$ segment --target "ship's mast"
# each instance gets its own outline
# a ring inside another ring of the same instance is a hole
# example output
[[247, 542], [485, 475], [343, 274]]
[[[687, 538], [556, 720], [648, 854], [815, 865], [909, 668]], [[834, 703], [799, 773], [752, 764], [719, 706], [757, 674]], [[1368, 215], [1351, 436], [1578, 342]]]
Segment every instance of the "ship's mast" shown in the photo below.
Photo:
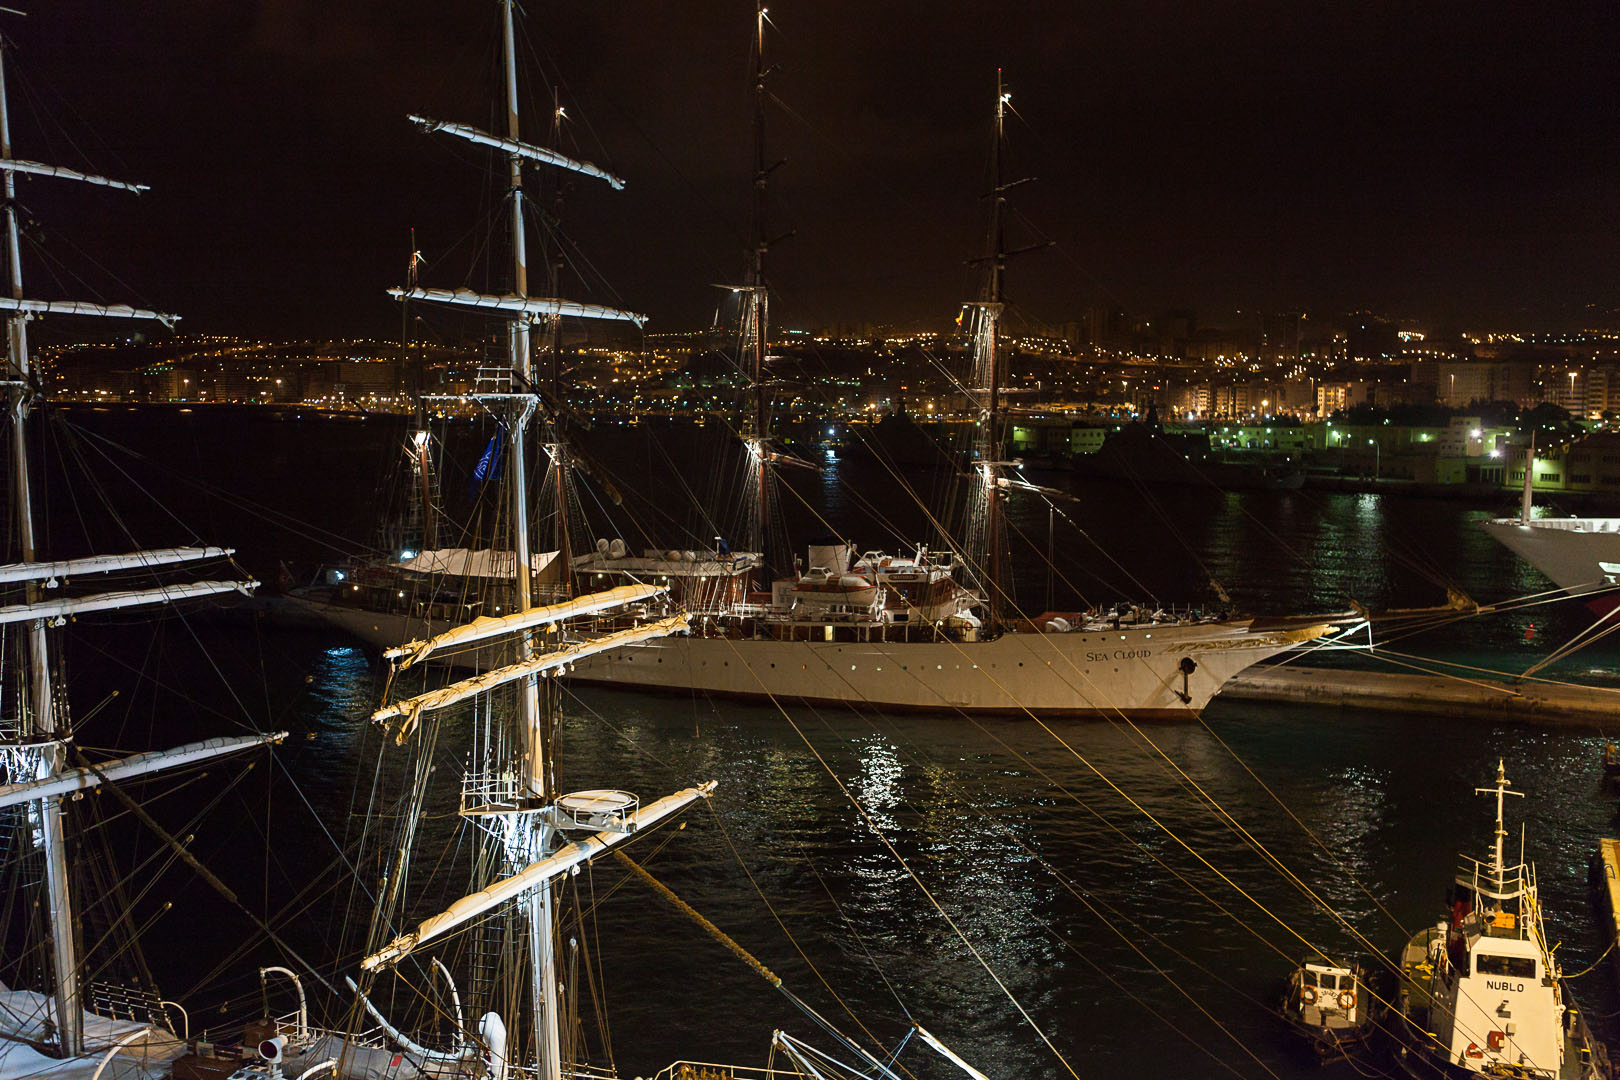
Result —
[[1504, 842], [1507, 834], [1504, 823], [1504, 799], [1507, 794], [1522, 798], [1524, 793], [1508, 791], [1510, 784], [1506, 779], [1503, 761], [1499, 758], [1497, 782], [1492, 788], [1475, 788], [1475, 794], [1496, 794], [1496, 817], [1492, 867], [1495, 877], [1495, 885], [1500, 891], [1504, 872]]
[[[421, 528], [420, 544], [423, 551], [437, 548], [437, 525], [434, 495], [435, 486], [432, 471], [431, 437], [427, 420], [425, 358], [419, 348], [414, 369], [415, 416], [416, 424], [411, 436], [411, 450], [416, 483], [416, 498], [420, 500]], [[411, 228], [411, 246], [407, 270], [407, 288], [413, 290], [418, 287], [421, 256], [416, 246], [415, 231]], [[411, 346], [410, 323], [410, 300], [402, 301], [402, 349], [408, 354]]]
[[[28, 429], [37, 379], [27, 345], [27, 321], [36, 313], [158, 320], [172, 326], [177, 317], [135, 307], [66, 300], [42, 300], [24, 298], [15, 176], [19, 171], [137, 192], [146, 186], [13, 157], [4, 61], [10, 43], [0, 37], [0, 172], [4, 191], [9, 293], [0, 303], [6, 315], [6, 369], [3, 380], [12, 432], [12, 506], [23, 567], [37, 567], [39, 554], [32, 499]], [[54, 574], [40, 576], [29, 573], [25, 587], [28, 626], [24, 670], [28, 725], [20, 742], [10, 743], [13, 779], [48, 781], [62, 773], [70, 731], [59, 730], [60, 713], [52, 684], [48, 620], [77, 611], [103, 610], [166, 601], [184, 590], [184, 595], [204, 595], [239, 588], [238, 583], [198, 583], [191, 586], [84, 597], [44, 604], [40, 586]], [[36, 834], [44, 864], [46, 913], [53, 974], [57, 1048], [63, 1057], [79, 1056], [84, 1052], [83, 1011], [76, 947], [77, 925], [71, 901], [62, 811], [57, 797], [46, 794], [35, 802]], [[188, 549], [185, 558], [210, 557], [205, 549]]]
[[[560, 314], [548, 318], [547, 371], [548, 392], [553, 406], [554, 419], [549, 448], [555, 479], [556, 534], [557, 559], [562, 567], [563, 592], [567, 596], [573, 595], [572, 558], [569, 524], [571, 463], [564, 401], [562, 342], [562, 319]], [[553, 196], [551, 257], [548, 263], [548, 289], [551, 296], [561, 295], [564, 254], [560, 223], [563, 205], [563, 185], [559, 177]], [[552, 149], [560, 150], [563, 113], [559, 88], [553, 90]]]
[[1521, 496], [1520, 525], [1528, 525], [1531, 519], [1533, 500], [1533, 491], [1535, 456], [1535, 442], [1536, 430], [1533, 426], [1530, 431], [1529, 440], [1525, 460], [1525, 468]]
[[[564, 187], [559, 177], [553, 193], [551, 257], [548, 264], [548, 279], [549, 295], [561, 296], [562, 278], [565, 261], [560, 225], [563, 207]], [[562, 402], [562, 348], [561, 315], [548, 318], [549, 388], [555, 402]], [[552, 148], [560, 152], [562, 123], [565, 113], [560, 97], [560, 88], [554, 88], [553, 100]]]
[[[82, 1011], [75, 937], [76, 929], [69, 888], [63, 824], [59, 799], [46, 797], [36, 803], [44, 864], [59, 1050], [64, 1058], [83, 1053]], [[13, 443], [13, 506], [23, 562], [37, 561], [37, 544], [31, 498], [27, 431], [33, 373], [27, 345], [28, 314], [19, 310], [7, 319], [7, 370]], [[61, 771], [64, 745], [57, 732], [46, 619], [40, 618], [29, 623], [27, 676], [33, 735], [42, 747], [39, 768], [44, 777]], [[15, 302], [24, 300], [14, 171], [4, 171], [4, 187], [10, 295]], [[10, 161], [13, 157], [3, 56], [10, 45], [0, 38], [0, 158]], [[31, 605], [39, 599], [39, 585], [30, 582], [26, 595]]]
[[764, 54], [767, 10], [763, 0], [756, 0], [756, 36], [753, 44], [754, 76], [752, 232], [748, 277], [744, 290], [743, 346], [746, 352], [752, 406], [745, 418], [744, 440], [750, 451], [757, 522], [753, 523], [754, 535], [745, 538], [748, 549], [759, 551], [768, 570], [771, 562], [765, 547], [769, 533], [770, 493], [769, 397], [765, 385], [768, 329], [768, 291], [765, 276], [765, 257], [771, 242], [766, 235], [769, 175], [775, 168], [766, 161], [766, 80], [769, 73]]
[[[555, 953], [554, 898], [549, 882], [532, 891], [527, 898], [535, 1047], [541, 1080], [561, 1080], [560, 1019]], [[518, 719], [525, 797], [534, 807], [521, 815], [517, 830], [527, 834], [516, 855], [526, 861], [544, 855], [551, 845], [553, 831], [542, 812], [532, 812], [548, 805], [553, 796], [551, 764], [547, 754], [549, 718], [541, 707], [539, 677], [531, 675], [521, 682]], [[518, 402], [508, 422], [511, 470], [511, 508], [518, 611], [527, 611], [533, 606], [527, 492], [526, 427], [535, 407], [532, 396]], [[512, 204], [513, 294], [520, 300], [528, 296], [526, 240], [522, 185], [522, 159], [515, 153], [509, 155], [510, 196]], [[507, 137], [515, 144], [521, 140], [515, 48], [514, 0], [502, 0], [507, 109]], [[511, 367], [522, 386], [533, 385], [528, 319], [520, 315], [509, 321]], [[533, 636], [525, 631], [518, 639], [518, 661], [529, 661], [534, 655]]]
[[[518, 685], [519, 699], [515, 720], [516, 768], [497, 762], [495, 782], [516, 786], [495, 809], [477, 814], [498, 835], [507, 869], [536, 861], [556, 848], [558, 829], [551, 818], [556, 798], [555, 735], [555, 691], [542, 695], [539, 678], [546, 665], [537, 661], [532, 622], [523, 620], [535, 611], [535, 589], [532, 577], [526, 429], [537, 408], [537, 392], [530, 349], [530, 323], [565, 316], [645, 323], [645, 315], [603, 306], [529, 295], [522, 181], [522, 162], [530, 161], [602, 179], [616, 190], [624, 187], [622, 179], [594, 165], [520, 140], [513, 0], [501, 0], [507, 116], [506, 135], [497, 135], [466, 125], [411, 115], [410, 120], [428, 132], [442, 132], [507, 155], [510, 167], [513, 265], [511, 291], [505, 294], [481, 294], [469, 289], [392, 288], [389, 295], [503, 314], [509, 323], [509, 365], [497, 382], [514, 386], [474, 396], [505, 411], [504, 430], [510, 467], [509, 491], [514, 571], [518, 663], [507, 668]], [[527, 928], [536, 1075], [542, 1080], [561, 1080], [560, 990], [555, 957], [555, 918], [553, 890], [548, 883], [524, 895], [521, 907]]]
[[1002, 546], [999, 541], [1001, 492], [999, 485], [999, 463], [1002, 447], [1002, 411], [1000, 388], [999, 324], [1003, 308], [1002, 289], [1006, 260], [1004, 211], [1005, 201], [1001, 159], [1005, 111], [1009, 96], [1004, 90], [1001, 72], [998, 68], [991, 170], [991, 215], [985, 260], [988, 264], [984, 294], [975, 324], [976, 366], [987, 375], [987, 406], [981, 424], [978, 448], [981, 476], [985, 489], [985, 516], [988, 628], [993, 632], [1000, 627], [1003, 602]]

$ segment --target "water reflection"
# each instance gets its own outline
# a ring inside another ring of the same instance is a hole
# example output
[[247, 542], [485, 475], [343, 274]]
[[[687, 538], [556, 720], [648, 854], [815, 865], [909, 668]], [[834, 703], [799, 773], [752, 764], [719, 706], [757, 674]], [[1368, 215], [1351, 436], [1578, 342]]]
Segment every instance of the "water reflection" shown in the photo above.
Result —
[[[696, 699], [583, 690], [567, 703], [565, 788], [622, 786], [650, 799], [705, 778], [721, 782], [714, 799], [680, 816], [688, 827], [636, 842], [661, 880], [756, 953], [829, 1016], [841, 1016], [822, 978], [891, 1046], [915, 1016], [994, 1076], [1053, 1075], [1054, 1063], [994, 983], [822, 768], [824, 758], [945, 910], [1085, 1075], [1179, 1076], [1218, 1069], [1192, 1045], [1208, 1048], [1245, 1075], [1264, 1074], [1229, 1038], [1231, 1032], [1281, 1076], [1304, 1076], [1267, 1009], [1275, 983], [1307, 941], [1350, 953], [1365, 947], [1254, 849], [1262, 845], [1381, 948], [1435, 918], [1458, 851], [1481, 852], [1490, 841], [1490, 808], [1473, 795], [1502, 758], [1523, 800], [1527, 854], [1537, 862], [1550, 932], [1571, 971], [1595, 960], [1605, 944], [1586, 907], [1584, 864], [1597, 837], [1616, 827], [1614, 797], [1600, 788], [1599, 736], [1460, 720], [1215, 702], [1200, 725], [1145, 728], [1155, 743], [1243, 826], [1224, 820], [1135, 733], [1102, 723], [967, 722], [954, 717], [795, 713], [797, 731], [775, 709]], [[1080, 497], [1079, 519], [1140, 587], [1082, 542], [1058, 537], [1061, 577], [1184, 602], [1205, 599], [1211, 572], [1243, 607], [1263, 612], [1342, 609], [1348, 597], [1376, 606], [1438, 602], [1449, 579], [1484, 602], [1545, 587], [1540, 577], [1474, 526], [1483, 510], [1394, 496], [1154, 491], [1161, 517], [1131, 488], [1060, 478]], [[678, 1053], [759, 1062], [773, 1026], [802, 1031], [802, 1022], [706, 938], [628, 886], [602, 907], [602, 950], [622, 1073], [650, 1075]], [[364, 721], [381, 690], [363, 654], [319, 633], [275, 635], [276, 663], [237, 672], [251, 686], [269, 671], [268, 709], [297, 734], [283, 761], [334, 833], [382, 741]], [[791, 477], [843, 532], [867, 547], [929, 530], [878, 468], [839, 454], [815, 484], [803, 469]], [[1419, 643], [1437, 654], [1519, 668], [1587, 621], [1581, 611], [1538, 609], [1538, 640], [1524, 643], [1522, 622], [1473, 620]], [[1022, 535], [1040, 538], [1013, 551], [1016, 579], [1044, 592], [1045, 505], [1013, 497], [1009, 510]], [[273, 806], [281, 851], [328, 855], [326, 836], [278, 788]], [[468, 719], [447, 719], [437, 777], [453, 795]], [[1617, 1011], [1614, 989], [1595, 978], [1583, 987], [1590, 1016]], [[324, 921], [311, 912], [299, 938], [316, 957], [331, 954]], [[447, 799], [424, 829], [446, 844], [459, 824]], [[157, 927], [153, 952], [188, 948], [188, 927]], [[1563, 671], [1608, 673], [1610, 653], [1586, 653]], [[797, 537], [822, 530], [791, 498], [785, 501]], [[633, 475], [642, 449], [606, 455], [619, 476]], [[1267, 787], [1327, 845], [1331, 858], [1282, 811]], [[1194, 1013], [1181, 991], [1209, 1004], [1218, 1024]], [[275, 886], [293, 895], [309, 883], [297, 875]], [[598, 895], [619, 880], [604, 865]], [[1097, 772], [1137, 801], [1134, 809]], [[232, 867], [244, 881], [259, 867]]]

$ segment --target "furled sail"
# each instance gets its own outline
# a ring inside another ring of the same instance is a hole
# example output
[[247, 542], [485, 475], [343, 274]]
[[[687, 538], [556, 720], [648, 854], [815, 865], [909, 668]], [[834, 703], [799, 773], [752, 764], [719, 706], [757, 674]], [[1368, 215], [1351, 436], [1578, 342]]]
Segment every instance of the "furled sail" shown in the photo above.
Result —
[[709, 797], [717, 783], [708, 781], [673, 794], [641, 808], [627, 819], [627, 829], [602, 831], [568, 845], [545, 858], [535, 861], [513, 876], [501, 880], [452, 904], [446, 911], [419, 924], [415, 931], [399, 936], [382, 949], [361, 961], [362, 970], [372, 971], [395, 963], [421, 945], [547, 881], [570, 868], [586, 861], [641, 829], [675, 813], [700, 797]]
[[385, 651], [384, 658], [403, 661], [397, 664], [399, 671], [421, 661], [439, 649], [456, 647], [502, 634], [519, 631], [647, 600], [668, 591], [668, 586], [630, 585], [590, 594], [560, 603], [532, 609], [504, 616], [484, 616], [426, 640], [412, 641]]
[[406, 718], [396, 740], [402, 743], [414, 727], [422, 712], [442, 708], [513, 681], [559, 668], [587, 656], [659, 637], [687, 632], [690, 615], [682, 614], [575, 643], [519, 663], [488, 671], [430, 692], [384, 706], [373, 713], [372, 721], [380, 723], [398, 715]]
[[11, 172], [73, 180], [129, 191], [139, 194], [150, 190], [149, 185], [117, 180], [64, 167], [21, 159], [0, 159], [0, 172]]
[[115, 592], [58, 600], [0, 607], [0, 624], [55, 618], [94, 612], [176, 601], [234, 591], [246, 594], [257, 586], [258, 582], [228, 581], [209, 581], [162, 586], [151, 589]]
[[522, 314], [534, 317], [567, 316], [632, 322], [639, 327], [645, 325], [646, 315], [598, 305], [588, 304], [556, 298], [530, 297], [513, 294], [482, 294], [470, 289], [441, 289], [417, 287], [406, 289], [396, 287], [386, 290], [395, 299], [409, 299]]
[[232, 548], [204, 547], [184, 547], [138, 551], [120, 555], [92, 556], [48, 562], [17, 563], [0, 565], [0, 583], [18, 581], [42, 581], [84, 573], [97, 573], [140, 568], [206, 559], [228, 557], [236, 551]]
[[478, 145], [493, 147], [513, 155], [605, 180], [613, 190], [623, 190], [625, 181], [593, 164], [568, 157], [555, 151], [510, 138], [496, 136], [465, 124], [438, 121], [415, 115], [409, 115], [408, 119], [428, 132], [442, 132], [456, 136]]
[[172, 328], [181, 316], [136, 308], [129, 305], [106, 305], [83, 301], [51, 301], [6, 297], [0, 296], [0, 311], [16, 311], [31, 314], [58, 314], [140, 319], [152, 319]]
[[183, 745], [166, 750], [142, 753], [96, 765], [94, 769], [88, 768], [68, 769], [43, 778], [0, 786], [0, 808], [40, 799], [58, 796], [95, 787], [101, 784], [202, 761], [286, 739], [287, 732], [281, 731], [262, 735], [216, 738]]

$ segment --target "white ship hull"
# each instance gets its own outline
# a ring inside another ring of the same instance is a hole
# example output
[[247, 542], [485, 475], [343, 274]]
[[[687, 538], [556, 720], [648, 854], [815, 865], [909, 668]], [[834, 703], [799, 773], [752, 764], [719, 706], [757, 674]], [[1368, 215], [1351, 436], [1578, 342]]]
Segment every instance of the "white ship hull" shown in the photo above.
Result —
[[[1559, 587], [1577, 596], [1598, 592], [1613, 592], [1620, 577], [1620, 518], [1546, 518], [1522, 524], [1518, 518], [1502, 518], [1483, 522], [1482, 526], [1487, 533], [1541, 571]], [[1620, 605], [1620, 593], [1610, 598], [1592, 598], [1589, 602], [1611, 608]]]
[[[573, 668], [572, 679], [597, 684], [787, 702], [989, 714], [1087, 715], [1124, 713], [1141, 718], [1188, 716], [1201, 710], [1229, 679], [1248, 666], [1326, 633], [1327, 624], [1270, 632], [1251, 632], [1242, 620], [1227, 623], [1119, 629], [1105, 632], [1011, 633], [983, 642], [833, 642], [726, 639], [718, 637], [667, 638], [583, 660]], [[1182, 675], [1183, 657], [1197, 664], [1189, 675]]]
[[[907, 710], [1048, 716], [1126, 713], [1137, 718], [1170, 718], [1196, 714], [1241, 670], [1327, 632], [1326, 623], [1278, 631], [1251, 631], [1247, 620], [1070, 633], [1009, 633], [984, 642], [823, 642], [690, 636], [667, 638], [580, 660], [569, 677], [583, 683], [744, 699]], [[449, 625], [302, 598], [288, 599], [377, 650], [445, 631]], [[435, 658], [432, 662], [482, 670], [511, 660], [490, 648]], [[1184, 656], [1197, 664], [1189, 676], [1181, 673]]]
[[378, 651], [398, 645], [403, 642], [425, 638], [448, 630], [453, 624], [444, 620], [430, 620], [398, 614], [371, 611], [358, 607], [335, 604], [318, 598], [289, 594], [284, 597], [287, 603], [298, 609], [312, 614], [327, 623], [357, 638]]
[[[444, 633], [454, 626], [450, 621], [368, 610], [358, 607], [333, 603], [316, 597], [288, 594], [283, 599], [285, 603], [361, 641], [372, 651], [379, 653], [409, 641], [418, 641]], [[511, 648], [504, 646], [490, 646], [429, 658], [429, 664], [472, 670], [486, 670], [512, 661]]]

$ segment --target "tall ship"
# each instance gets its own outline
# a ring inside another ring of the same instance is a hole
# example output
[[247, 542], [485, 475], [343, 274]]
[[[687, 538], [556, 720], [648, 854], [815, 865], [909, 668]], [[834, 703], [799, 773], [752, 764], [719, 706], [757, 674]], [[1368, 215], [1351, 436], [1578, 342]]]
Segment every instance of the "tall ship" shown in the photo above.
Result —
[[[199, 1059], [183, 1006], [164, 995], [142, 949], [143, 937], [179, 900], [223, 883], [203, 869], [187, 845], [205, 828], [178, 840], [149, 812], [154, 780], [182, 783], [175, 773], [244, 765], [240, 758], [285, 738], [286, 732], [241, 734], [240, 718], [233, 734], [166, 748], [133, 745], [128, 723], [118, 726], [120, 749], [98, 747], [108, 727], [92, 718], [121, 693], [151, 688], [153, 672], [114, 669], [118, 689], [92, 709], [74, 713], [86, 672], [68, 666], [68, 623], [118, 619], [125, 638], [138, 641], [148, 630], [139, 613], [160, 610], [170, 619], [210, 597], [252, 592], [256, 585], [231, 562], [232, 549], [200, 544], [139, 550], [97, 550], [97, 526], [127, 523], [98, 481], [66, 466], [57, 476], [44, 425], [59, 422], [46, 393], [49, 380], [30, 352], [29, 323], [42, 317], [174, 324], [178, 316], [124, 304], [40, 298], [24, 291], [18, 177], [81, 183], [113, 191], [142, 192], [146, 185], [14, 156], [6, 83], [13, 45], [0, 38], [0, 175], [4, 188], [6, 286], [0, 300], [6, 334], [4, 463], [7, 509], [0, 568], [0, 882], [5, 891], [3, 948], [0, 952], [0, 1072], [9, 1077], [140, 1080], [177, 1076]], [[77, 514], [52, 515], [50, 494], [62, 495], [58, 483], [69, 488]], [[198, 875], [176, 890], [161, 869], [177, 861]], [[134, 840], [113, 821], [137, 822]], [[91, 671], [92, 686], [103, 686], [107, 672]], [[161, 885], [166, 902], [153, 904], [151, 893]], [[191, 626], [201, 646], [206, 628]], [[187, 978], [208, 969], [199, 962]]]
[[[301, 1019], [269, 1033], [277, 1076], [311, 1076], [330, 1066], [341, 1076], [409, 1080], [455, 1077], [483, 1080], [607, 1080], [617, 1075], [602, 996], [600, 959], [589, 955], [601, 936], [592, 919], [599, 897], [583, 895], [576, 879], [598, 859], [611, 859], [722, 943], [838, 1042], [833, 1056], [784, 1031], [773, 1032], [765, 1068], [679, 1060], [655, 1075], [673, 1080], [806, 1080], [857, 1075], [898, 1080], [898, 1063], [843, 1037], [784, 986], [782, 980], [625, 854], [675, 840], [677, 829], [650, 841], [657, 828], [711, 797], [717, 783], [707, 779], [649, 803], [615, 786], [565, 791], [559, 674], [595, 656], [687, 631], [690, 614], [638, 617], [669, 594], [669, 584], [616, 586], [551, 602], [527, 572], [535, 469], [526, 454], [527, 421], [544, 406], [536, 385], [528, 319], [562, 309], [563, 301], [528, 296], [522, 264], [523, 167], [531, 162], [579, 171], [580, 165], [522, 141], [518, 125], [513, 0], [501, 0], [509, 130], [499, 137], [448, 123], [437, 129], [492, 148], [511, 162], [509, 202], [516, 256], [511, 291], [476, 302], [506, 322], [511, 386], [476, 394], [479, 405], [501, 415], [509, 533], [499, 545], [516, 563], [510, 612], [484, 614], [429, 637], [394, 643], [386, 698], [371, 718], [391, 735], [404, 766], [379, 772], [400, 779], [401, 797], [389, 794], [371, 804], [390, 808], [368, 834], [356, 863], [381, 874], [353, 988], [360, 1010], [377, 1026], [371, 1038], [313, 1031]], [[472, 648], [487, 658], [482, 671], [465, 677], [430, 660]], [[436, 819], [457, 822], [449, 853], [419, 859]], [[984, 1077], [923, 1028], [912, 1033], [969, 1077]], [[464, 752], [457, 780], [437, 784], [445, 742]], [[623, 625], [612, 633], [581, 633], [578, 622], [617, 613]], [[390, 1017], [389, 1002], [436, 1032], [431, 1042]], [[421, 289], [418, 300], [457, 304], [468, 298]], [[456, 876], [465, 875], [463, 896], [443, 903]], [[609, 319], [625, 315], [606, 308], [575, 313]], [[716, 1021], [732, 1029], [748, 1017], [726, 1016]]]
[[[999, 460], [1007, 418], [1001, 342], [1007, 188], [1000, 178], [1002, 128], [1009, 95], [996, 85], [994, 180], [981, 295], [963, 308], [974, 366], [966, 384], [982, 412], [964, 527], [941, 532], [942, 542], [897, 552], [861, 548], [846, 538], [829, 535], [792, 556], [781, 530], [777, 472], [803, 464], [772, 439], [768, 359], [769, 290], [764, 263], [773, 241], [765, 218], [771, 165], [765, 143], [765, 17], [759, 9], [753, 45], [754, 131], [753, 239], [744, 281], [726, 287], [740, 302], [738, 369], [748, 393], [738, 418], [745, 478], [736, 551], [724, 543], [633, 548], [617, 535], [591, 537], [574, 488], [579, 461], [571, 442], [556, 346], [558, 320], [566, 316], [640, 322], [634, 313], [528, 294], [520, 206], [514, 210], [515, 289], [505, 296], [407, 285], [393, 294], [407, 301], [503, 313], [521, 323], [513, 337], [529, 335], [529, 320], [543, 324], [553, 346], [545, 373], [493, 365], [479, 374], [479, 400], [504, 392], [529, 403], [539, 391], [549, 473], [535, 488], [550, 504], [551, 539], [519, 558], [509, 544], [472, 548], [435, 548], [432, 528], [382, 558], [326, 567], [316, 585], [294, 592], [293, 600], [381, 651], [405, 638], [432, 636], [465, 619], [507, 614], [522, 592], [556, 602], [580, 592], [649, 584], [668, 587], [657, 599], [599, 616], [592, 632], [610, 634], [636, 621], [686, 612], [693, 616], [690, 634], [579, 659], [567, 672], [577, 682], [728, 697], [935, 711], [1051, 715], [1125, 714], [1146, 718], [1183, 716], [1199, 712], [1231, 678], [1252, 664], [1321, 639], [1333, 629], [1325, 619], [1256, 619], [1126, 604], [1109, 610], [1018, 612], [1009, 589], [1006, 501], [1022, 491], [1051, 494], [1019, 478], [1013, 463]], [[480, 669], [500, 660], [488, 647], [468, 644], [435, 652], [436, 664]], [[599, 168], [524, 143], [526, 159], [620, 184]], [[419, 491], [431, 492], [430, 437], [423, 426], [407, 448]], [[514, 139], [415, 117], [422, 127], [499, 148]], [[524, 447], [504, 452], [513, 471], [523, 468]], [[528, 413], [502, 422], [525, 426]]]
[[1620, 517], [1535, 517], [1523, 516], [1487, 520], [1480, 525], [1492, 537], [1546, 575], [1559, 589], [1584, 602], [1599, 617], [1612, 615], [1620, 606]]
[[1418, 1078], [1471, 1076], [1548, 1077], [1564, 1080], [1602, 1080], [1612, 1075], [1606, 1047], [1595, 1039], [1576, 1004], [1546, 936], [1534, 865], [1522, 860], [1509, 866], [1505, 851], [1504, 803], [1508, 796], [1524, 797], [1512, 789], [1500, 761], [1494, 785], [1474, 792], [1496, 797], [1494, 843], [1486, 860], [1463, 856], [1447, 895], [1447, 916], [1417, 933], [1401, 948], [1396, 1059], [1406, 1073]]
[[1525, 459], [1526, 465], [1520, 511], [1516, 517], [1491, 519], [1481, 524], [1488, 534], [1543, 573], [1572, 598], [1583, 600], [1599, 619], [1605, 619], [1620, 608], [1620, 518], [1588, 517], [1537, 517], [1532, 516], [1533, 467], [1536, 447], [1532, 433]]
[[769, 245], [764, 218], [765, 179], [771, 174], [764, 147], [765, 66], [762, 37], [755, 48], [755, 240], [744, 297], [742, 343], [753, 396], [741, 428], [752, 480], [746, 549], [632, 549], [620, 538], [598, 538], [594, 550], [568, 557], [574, 578], [591, 589], [642, 582], [670, 585], [669, 602], [694, 616], [691, 634], [591, 658], [571, 668], [575, 681], [741, 698], [968, 713], [1056, 715], [1122, 714], [1147, 718], [1196, 714], [1234, 676], [1250, 665], [1326, 636], [1333, 628], [1322, 619], [1260, 620], [1127, 606], [1107, 611], [1048, 611], [1032, 617], [1015, 612], [1007, 572], [1006, 499], [1032, 489], [1001, 456], [1006, 418], [1000, 326], [1006, 261], [1007, 189], [1001, 169], [1004, 118], [1009, 98], [997, 76], [989, 224], [980, 297], [963, 307], [974, 366], [967, 386], [981, 413], [966, 524], [941, 545], [896, 553], [862, 549], [838, 536], [811, 544], [799, 560], [770, 554], [774, 469], [794, 462], [771, 442], [765, 357], [768, 289], [762, 264]]

